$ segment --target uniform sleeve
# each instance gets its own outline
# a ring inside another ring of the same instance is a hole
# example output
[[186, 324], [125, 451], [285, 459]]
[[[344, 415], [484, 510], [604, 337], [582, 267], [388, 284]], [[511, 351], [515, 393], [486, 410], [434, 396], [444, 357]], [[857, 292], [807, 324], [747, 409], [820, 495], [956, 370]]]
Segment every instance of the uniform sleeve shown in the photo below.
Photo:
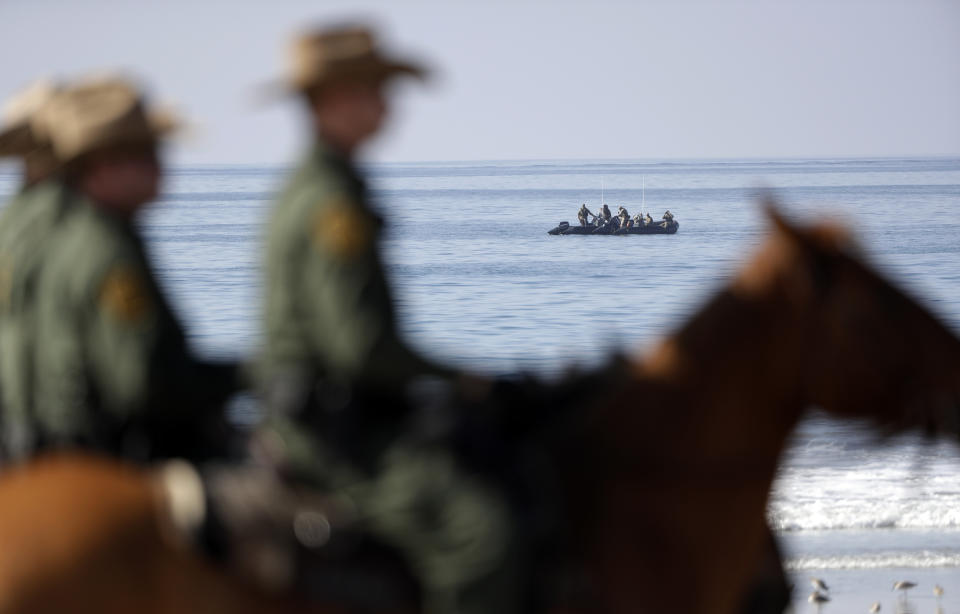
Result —
[[36, 406], [36, 418], [41, 431], [53, 443], [75, 439], [77, 435], [89, 436], [89, 422], [85, 409], [85, 401], [88, 397], [80, 339], [76, 333], [78, 326], [73, 313], [69, 309], [72, 297], [67, 284], [63, 280], [68, 277], [57, 268], [58, 259], [54, 253], [40, 279], [36, 307], [37, 320], [34, 365], [35, 376], [32, 383], [32, 390]]
[[392, 300], [377, 247], [379, 221], [364, 209], [343, 197], [322, 202], [312, 213], [307, 227], [309, 247], [304, 258], [302, 276], [305, 298], [310, 304], [307, 313], [307, 334], [328, 365], [333, 365], [347, 378], [361, 378], [388, 386], [402, 384], [417, 375], [445, 375], [446, 371], [428, 361], [407, 347], [398, 335]]

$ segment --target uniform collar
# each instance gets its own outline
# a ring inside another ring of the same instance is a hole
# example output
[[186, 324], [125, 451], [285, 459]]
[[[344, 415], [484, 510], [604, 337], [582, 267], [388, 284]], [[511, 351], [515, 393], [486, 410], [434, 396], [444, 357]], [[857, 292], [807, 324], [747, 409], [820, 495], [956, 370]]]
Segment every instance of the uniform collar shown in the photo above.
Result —
[[360, 175], [353, 161], [331, 146], [321, 138], [317, 138], [310, 153], [309, 159], [313, 165], [325, 168], [331, 168], [349, 179], [355, 186], [359, 193], [364, 194], [366, 190], [366, 183]]
[[49, 177], [28, 185], [21, 186], [18, 193], [19, 195], [34, 194], [47, 194], [54, 195], [58, 197], [63, 195], [66, 190], [64, 185], [58, 177]]
[[321, 138], [318, 138], [315, 142], [311, 154], [311, 158], [317, 162], [326, 165], [332, 165], [343, 170], [356, 174], [355, 167], [352, 161]]

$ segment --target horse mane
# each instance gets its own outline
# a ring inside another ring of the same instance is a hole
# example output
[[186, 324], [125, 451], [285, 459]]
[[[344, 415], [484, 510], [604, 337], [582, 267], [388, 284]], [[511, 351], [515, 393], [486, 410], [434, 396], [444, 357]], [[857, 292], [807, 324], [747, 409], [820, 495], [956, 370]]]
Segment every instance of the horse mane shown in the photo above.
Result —
[[[760, 254], [742, 268], [733, 283], [734, 291], [750, 294], [768, 290], [774, 282], [775, 276], [783, 273], [783, 268], [793, 266], [799, 255], [821, 260], [841, 254], [861, 258], [860, 250], [847, 228], [835, 222], [823, 221], [815, 225], [800, 227], [789, 222], [772, 200], [766, 200], [762, 206], [773, 227], [772, 237], [760, 249]], [[795, 285], [789, 290], [794, 294], [811, 289], [796, 277], [789, 282]]]

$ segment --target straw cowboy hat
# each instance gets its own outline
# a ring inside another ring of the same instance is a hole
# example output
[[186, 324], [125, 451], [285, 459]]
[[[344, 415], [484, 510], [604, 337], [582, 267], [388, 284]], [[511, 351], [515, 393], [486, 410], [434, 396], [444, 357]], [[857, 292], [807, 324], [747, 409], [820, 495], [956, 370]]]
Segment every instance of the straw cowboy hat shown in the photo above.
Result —
[[363, 27], [339, 27], [312, 31], [296, 38], [290, 48], [288, 74], [283, 78], [268, 85], [266, 93], [281, 94], [302, 93], [334, 83], [348, 81], [382, 81], [394, 76], [405, 75], [424, 78], [428, 71], [421, 65], [412, 61], [389, 56], [380, 51], [372, 31]]
[[45, 108], [42, 115], [42, 123], [58, 159], [64, 164], [93, 151], [111, 147], [156, 142], [181, 128], [183, 123], [170, 111], [148, 108], [142, 92], [128, 80], [117, 77], [101, 77], [79, 81], [61, 91]]
[[10, 98], [0, 112], [0, 157], [26, 157], [48, 147], [49, 143], [38, 120], [42, 111], [57, 93], [58, 87], [52, 80], [39, 80]]

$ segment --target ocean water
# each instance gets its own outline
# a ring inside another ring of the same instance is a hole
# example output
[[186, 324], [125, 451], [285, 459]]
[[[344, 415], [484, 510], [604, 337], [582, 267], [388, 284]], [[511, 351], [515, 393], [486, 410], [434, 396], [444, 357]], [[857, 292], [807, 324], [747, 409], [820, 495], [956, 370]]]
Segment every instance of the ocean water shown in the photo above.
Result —
[[[592, 365], [616, 350], [641, 351], [680, 323], [728, 279], [765, 235], [766, 223], [755, 202], [759, 189], [772, 188], [790, 217], [806, 221], [828, 216], [849, 222], [872, 262], [925, 302], [957, 331], [960, 326], [960, 158], [739, 161], [550, 161], [390, 164], [370, 166], [371, 184], [388, 227], [384, 249], [403, 329], [412, 344], [440, 361], [489, 373], [528, 371], [551, 375], [572, 364]], [[823, 611], [866, 612], [872, 601], [882, 601], [885, 611], [935, 612], [932, 584], [946, 588], [940, 611], [960, 613], [960, 454], [955, 444], [934, 445], [907, 437], [879, 444], [866, 430], [814, 414], [800, 425], [776, 483], [768, 516], [784, 545], [788, 568], [797, 583], [796, 610], [807, 611], [807, 581], [814, 574], [831, 584], [833, 600]], [[260, 240], [271, 197], [283, 178], [284, 168], [212, 167], [177, 168], [170, 172], [163, 199], [142, 221], [162, 279], [200, 352], [212, 355], [248, 356], [258, 345]], [[545, 232], [563, 219], [576, 224], [576, 210], [583, 201], [594, 210], [602, 195], [607, 203], [637, 212], [643, 201], [655, 219], [669, 208], [681, 225], [674, 236], [550, 237]], [[920, 582], [904, 605], [890, 589], [900, 578]], [[0, 172], [0, 195], [12, 191], [13, 176]]]

